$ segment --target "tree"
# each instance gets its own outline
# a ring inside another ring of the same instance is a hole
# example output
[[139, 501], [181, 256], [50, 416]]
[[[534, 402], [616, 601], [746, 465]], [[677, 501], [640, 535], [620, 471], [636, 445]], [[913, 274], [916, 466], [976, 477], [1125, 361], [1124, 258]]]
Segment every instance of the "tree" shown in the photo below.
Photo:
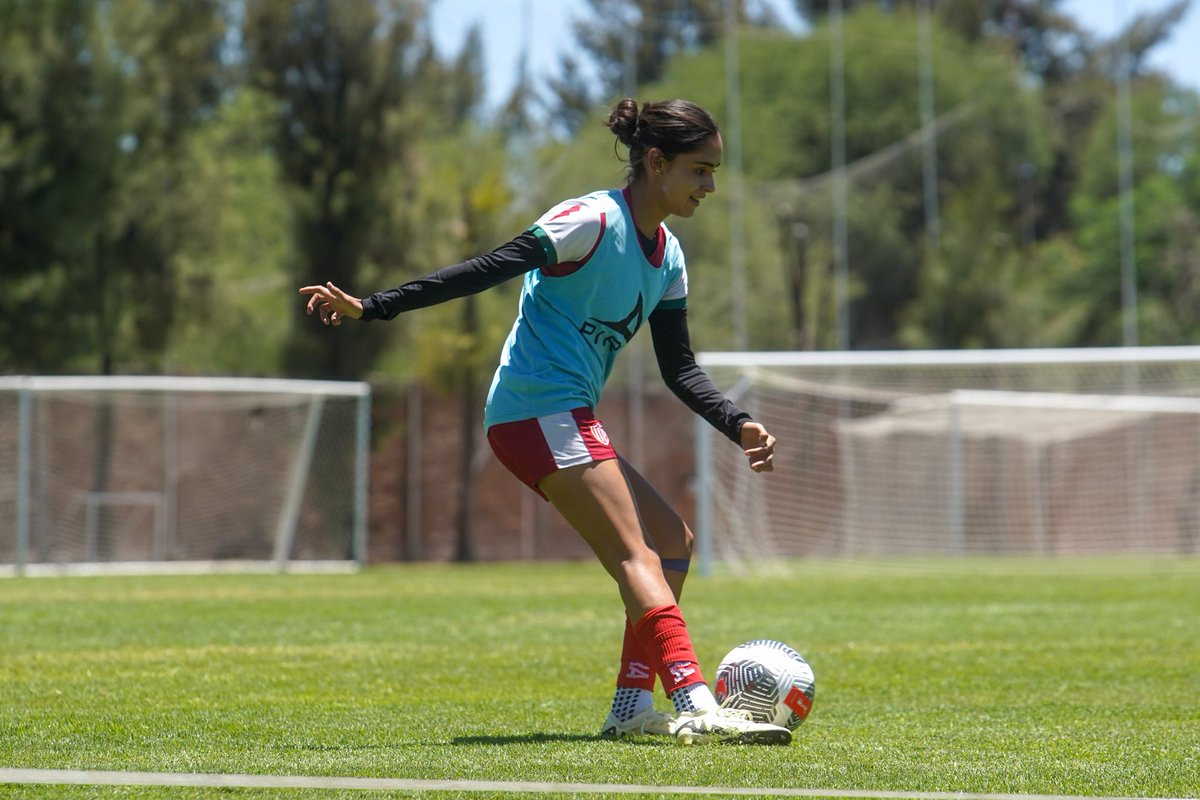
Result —
[[[1052, 236], [1070, 227], [1068, 202], [1078, 170], [1076, 143], [1084, 139], [1107, 103], [1120, 60], [1128, 58], [1134, 77], [1148, 74], [1147, 54], [1166, 40], [1186, 14], [1191, 0], [1178, 0], [1163, 9], [1138, 15], [1117, 35], [1108, 40], [1096, 40], [1060, 9], [1061, 0], [999, 0], [983, 3], [972, 0], [939, 0], [928, 5], [940, 28], [971, 44], [990, 44], [1011, 55], [1020, 71], [1039, 85], [1048, 120], [1054, 124], [1055, 157], [1036, 183], [1037, 224], [1039, 235]], [[848, 17], [863, 10], [896, 14], [914, 13], [921, 0], [843, 0], [842, 5]], [[829, 0], [794, 0], [797, 12], [815, 26], [828, 18], [832, 4]], [[947, 74], [944, 67], [938, 69], [939, 81]]]
[[[190, 225], [183, 153], [189, 128], [211, 108], [220, 84], [221, 69], [216, 54], [223, 30], [215, 1], [161, 7], [146, 0], [103, 5], [69, 0], [36, 4], [7, 0], [0, 7], [5, 23], [0, 29], [5, 57], [0, 65], [0, 266], [8, 289], [0, 303], [3, 357], [8, 366], [39, 371], [145, 369], [160, 365], [175, 307], [177, 287], [173, 256], [179, 243], [196, 232]], [[52, 309], [58, 313], [30, 313], [30, 309]]]
[[34, 313], [33, 309], [63, 307], [73, 291], [92, 298], [95, 243], [102, 229], [97, 211], [110, 201], [114, 191], [105, 166], [118, 160], [118, 128], [100, 85], [113, 78], [103, 50], [84, 64], [78, 56], [94, 41], [94, 17], [86, 2], [34, 4], [6, 0], [0, 10], [0, 47], [6, 55], [0, 63], [0, 274], [7, 290], [0, 294], [0, 345], [6, 370], [62, 369], [80, 363], [94, 334], [95, 312], [91, 303], [70, 315]]
[[[846, 16], [865, 9], [888, 13], [893, 12], [913, 13], [924, 5], [935, 16], [942, 27], [971, 42], [999, 38], [1009, 41], [1022, 55], [1030, 70], [1046, 78], [1072, 69], [1072, 55], [1081, 48], [1084, 34], [1075, 21], [1059, 10], [1060, 0], [943, 0], [841, 0], [842, 11]], [[813, 25], [824, 23], [833, 11], [834, 0], [794, 0], [794, 6], [801, 17]]]
[[[502, 287], [411, 313], [374, 334], [393, 343], [377, 366], [374, 379], [385, 382], [397, 375], [410, 375], [449, 405], [458, 407], [460, 424], [455, 429], [459, 446], [458, 504], [452, 524], [457, 560], [474, 560], [474, 486], [486, 452], [480, 445], [483, 398], [499, 352], [512, 321], [521, 282], [515, 279]], [[498, 133], [465, 124], [457, 130], [443, 133], [435, 140], [425, 141], [409, 169], [410, 187], [402, 187], [399, 180], [389, 182], [387, 191], [393, 200], [403, 192], [404, 203], [388, 202], [392, 208], [404, 207], [405, 223], [421, 233], [408, 239], [409, 270], [387, 271], [392, 286], [490, 250], [513, 236], [527, 221], [513, 216], [517, 206], [506, 168], [505, 145]]]
[[[990, 142], [977, 125], [956, 125], [951, 135], [938, 135], [938, 178], [942, 205], [940, 250], [925, 252], [906, 300], [903, 293], [879, 293], [895, 279], [895, 272], [872, 272], [861, 256], [864, 238], [852, 228], [864, 202], [856, 177], [868, 161], [854, 162], [856, 147], [871, 130], [854, 117], [856, 108], [866, 109], [881, 121], [916, 105], [910, 92], [914, 76], [899, 64], [878, 85], [896, 93], [895, 103], [880, 95], [864, 100], [855, 73], [865, 55], [853, 50], [865, 19], [880, 15], [875, 2], [847, 3], [847, 140], [851, 162], [851, 250], [857, 292], [851, 320], [894, 309], [898, 344], [923, 347], [1113, 344], [1119, 325], [1116, 200], [1104, 200], [1116, 190], [1114, 82], [1119, 67], [1132, 66], [1135, 95], [1159, 82], [1146, 68], [1145, 54], [1166, 38], [1186, 7], [1182, 1], [1157, 14], [1141, 15], [1112, 41], [1095, 42], [1055, 8], [1056, 2], [936, 3], [935, 49], [937, 108], [945, 108], [948, 85], [974, 69], [970, 61], [958, 62], [946, 52], [964, 46], [981, 49], [973, 60], [982, 63], [996, 53], [1011, 52], [1028, 89], [1018, 94], [972, 90], [973, 115], [996, 125]], [[1138, 206], [1157, 212], [1139, 231], [1138, 263], [1153, 271], [1175, 261], [1149, 255], [1156, 250], [1187, 253], [1187, 218], [1171, 200], [1175, 193], [1138, 189]], [[1175, 163], [1185, 151], [1154, 136], [1142, 136], [1135, 149], [1146, 164]], [[1186, 115], [1156, 122], [1153, 94], [1138, 103], [1138, 127], [1188, 130]], [[1179, 331], [1165, 322], [1164, 305], [1143, 290], [1143, 327]], [[923, 248], [912, 224], [896, 260]], [[855, 343], [890, 341], [868, 330], [853, 322]], [[822, 19], [830, 4], [797, 4], [816, 21]], [[909, 29], [908, 11], [892, 10], [895, 31]], [[901, 205], [920, 194], [912, 184], [895, 197]], [[897, 39], [877, 30], [872, 39], [879, 44]], [[1082, 147], [1104, 130], [1103, 145]], [[902, 178], [904, 159], [892, 160], [902, 168], [888, 180]], [[1096, 220], [1091, 235], [1083, 217]], [[864, 303], [873, 292], [882, 303]], [[1172, 220], [1167, 237], [1161, 220]], [[1141, 273], [1148, 289], [1155, 281]], [[915, 2], [885, 4], [915, 7]]]
[[[849, 196], [851, 340], [854, 347], [896, 347], [904, 308], [918, 296], [927, 241], [921, 166], [925, 137], [936, 133], [941, 196], [946, 197], [990, 173], [1005, 193], [1002, 216], [993, 221], [1018, 242], [1022, 207], [1019, 199], [1021, 164], [1047, 164], [1049, 150], [1041, 113], [993, 42], [971, 43], [937, 27], [939, 78], [935, 86], [936, 123], [924, 131], [920, 114], [916, 22], [911, 14], [886, 15], [867, 8], [845, 20], [846, 159]], [[776, 248], [782, 236], [773, 231], [747, 236], [752, 341], [753, 348], [787, 346], [793, 336], [780, 334], [780, 320], [794, 320], [797, 308], [820, 327], [805, 330], [802, 338], [812, 346], [833, 346], [836, 312], [831, 308], [833, 207], [830, 96], [830, 29], [821, 25], [802, 37], [748, 30], [739, 46], [744, 166], [748, 188], [746, 221], [757, 226], [768, 220], [789, 232], [801, 225], [807, 233], [804, 297], [784, 305], [792, 275], [773, 273], [788, 267]], [[707, 52], [673, 62], [659, 94], [691, 97], [710, 107], [719, 120], [727, 119], [723, 53]], [[696, 274], [697, 306], [711, 307], [700, 294], [707, 285], [726, 295], [728, 243], [723, 225], [708, 221], [695, 225], [671, 225], [688, 238], [689, 271]], [[720, 172], [716, 199], [723, 197]]]
[[[572, 28], [580, 55], [568, 54], [560, 59], [560, 76], [549, 81], [555, 120], [569, 133], [575, 133], [581, 124], [595, 113], [594, 107], [621, 93], [628, 93], [633, 86], [658, 82], [662, 79], [666, 65], [683, 53], [694, 52], [713, 46], [724, 35], [727, 0], [588, 0], [589, 11], [574, 20]], [[767, 4], [733, 0], [739, 23], [764, 27], [778, 25], [778, 18]], [[588, 65], [596, 79], [587, 79]]]
[[[245, 38], [247, 71], [252, 85], [276, 99], [279, 111], [274, 144], [285, 181], [291, 187], [298, 258], [293, 285], [330, 281], [344, 287], [358, 287], [380, 213], [379, 195], [385, 179], [411, 154], [418, 115], [410, 100], [419, 79], [416, 66], [423, 51], [418, 37], [419, 9], [403, 0], [376, 2], [369, 0], [250, 0], [246, 6]], [[311, 324], [295, 324], [287, 347], [286, 368], [289, 373], [340, 378], [359, 377], [372, 365], [384, 342], [363, 326], [353, 326], [330, 337]]]
[[[1193, 341], [1200, 328], [1195, 318], [1197, 265], [1190, 257], [1200, 250], [1200, 213], [1187, 199], [1187, 159], [1195, 155], [1197, 142], [1194, 132], [1200, 124], [1196, 95], [1175, 90], [1154, 79], [1142, 79], [1135, 88], [1132, 100], [1134, 119], [1131, 144], [1132, 172], [1131, 202], [1135, 221], [1134, 263], [1138, 290], [1139, 341], [1144, 344], [1181, 344]], [[1115, 345], [1121, 342], [1121, 316], [1113, 311], [1121, 308], [1121, 251], [1119, 212], [1121, 198], [1117, 173], [1117, 108], [1114, 102], [1106, 108], [1080, 149], [1081, 172], [1071, 202], [1073, 240], [1082, 252], [1084, 268], [1076, 286], [1061, 286], [1061, 293], [1082, 289], [1088, 301], [1084, 345]]]
[[[112, 44], [118, 73], [127, 77], [121, 92], [127, 111], [120, 147], [129, 154], [130, 168], [120, 179], [117, 203], [111, 210], [115, 240], [102, 251], [109, 262], [103, 272], [117, 277], [109, 287], [100, 286], [101, 294], [111, 306], [113, 319], [130, 326], [131, 350], [121, 356], [131, 368], [162, 369], [180, 299], [178, 254], [189, 243], [207, 234], [195, 223], [198, 199], [190, 187], [192, 166], [187, 156], [189, 141], [195, 128], [214, 113], [226, 80], [219, 53], [225, 30], [220, 0], [209, 0], [164, 6], [149, 0], [137, 0], [113, 5], [110, 23], [115, 40]], [[125, 302], [131, 295], [140, 298], [136, 303]]]
[[170, 366], [175, 371], [197, 374], [276, 375], [283, 364], [287, 339], [298, 302], [292, 277], [296, 256], [292, 207], [272, 146], [277, 113], [271, 98], [247, 86], [233, 91], [214, 117], [207, 120], [192, 133], [186, 160], [189, 165], [188, 190], [195, 197], [193, 222], [207, 233], [182, 246], [178, 255], [179, 305], [171, 327]]
[[[196, 230], [189, 222], [185, 153], [188, 132], [216, 97], [221, 68], [215, 53], [223, 31], [214, 1], [162, 7], [143, 0], [106, 4], [62, 1], [39, 4], [16, 1], [0, 3], [0, 38], [5, 56], [0, 65], [0, 274], [7, 288], [0, 302], [0, 356], [3, 366], [40, 372], [141, 370], [161, 368], [178, 295], [176, 251]], [[91, 489], [106, 492], [111, 471], [112, 409], [105, 400], [96, 409], [97, 444], [92, 456]], [[102, 510], [98, 546], [102, 554], [107, 544]]]

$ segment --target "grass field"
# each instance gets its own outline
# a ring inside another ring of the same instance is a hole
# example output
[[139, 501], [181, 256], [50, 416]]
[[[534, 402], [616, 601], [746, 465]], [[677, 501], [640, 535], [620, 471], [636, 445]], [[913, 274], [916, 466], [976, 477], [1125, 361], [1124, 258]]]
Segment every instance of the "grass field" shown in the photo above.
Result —
[[[352, 575], [0, 579], [0, 768], [370, 777], [725, 787], [788, 788], [1149, 797], [1200, 797], [1200, 560], [1194, 559], [972, 560], [798, 565], [787, 578], [692, 577], [683, 604], [702, 663], [710, 674], [728, 648], [753, 637], [781, 638], [808, 656], [818, 678], [813, 712], [790, 748], [682, 747], [655, 738], [607, 742], [596, 737], [610, 699], [622, 625], [615, 590], [596, 564], [421, 565], [374, 568]], [[406, 792], [0, 784], [4, 798], [411, 797]], [[509, 792], [453, 790], [430, 796], [513, 797]]]

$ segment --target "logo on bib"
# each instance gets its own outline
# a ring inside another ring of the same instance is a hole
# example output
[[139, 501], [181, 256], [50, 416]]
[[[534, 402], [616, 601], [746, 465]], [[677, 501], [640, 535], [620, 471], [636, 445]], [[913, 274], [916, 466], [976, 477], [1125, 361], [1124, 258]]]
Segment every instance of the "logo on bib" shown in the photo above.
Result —
[[623, 319], [614, 321], [601, 320], [594, 317], [587, 319], [579, 328], [579, 332], [595, 344], [603, 346], [613, 352], [620, 350], [632, 337], [639, 328], [644, 319], [643, 306], [643, 299], [640, 292], [636, 304]]

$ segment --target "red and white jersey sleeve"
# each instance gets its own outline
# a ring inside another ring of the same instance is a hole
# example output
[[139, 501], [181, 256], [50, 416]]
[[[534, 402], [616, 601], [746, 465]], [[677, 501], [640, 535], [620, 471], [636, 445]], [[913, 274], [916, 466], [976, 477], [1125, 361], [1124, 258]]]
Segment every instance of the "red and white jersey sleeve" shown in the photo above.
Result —
[[582, 264], [592, 255], [603, 236], [606, 225], [605, 212], [585, 199], [573, 199], [560, 203], [549, 210], [530, 228], [546, 250], [552, 264]]

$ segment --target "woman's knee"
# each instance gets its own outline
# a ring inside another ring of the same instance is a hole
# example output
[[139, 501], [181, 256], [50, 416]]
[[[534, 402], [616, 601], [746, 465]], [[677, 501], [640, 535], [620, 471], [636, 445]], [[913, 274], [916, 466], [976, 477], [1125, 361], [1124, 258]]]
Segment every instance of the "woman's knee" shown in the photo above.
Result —
[[622, 559], [618, 567], [620, 574], [619, 579], [631, 587], [643, 586], [649, 584], [658, 584], [663, 578], [663, 565], [659, 555], [653, 549], [646, 547], [629, 553], [626, 558]]
[[632, 492], [636, 500], [640, 516], [648, 537], [663, 558], [690, 558], [694, 545], [694, 534], [686, 523], [649, 481], [627, 462], [623, 462]]

